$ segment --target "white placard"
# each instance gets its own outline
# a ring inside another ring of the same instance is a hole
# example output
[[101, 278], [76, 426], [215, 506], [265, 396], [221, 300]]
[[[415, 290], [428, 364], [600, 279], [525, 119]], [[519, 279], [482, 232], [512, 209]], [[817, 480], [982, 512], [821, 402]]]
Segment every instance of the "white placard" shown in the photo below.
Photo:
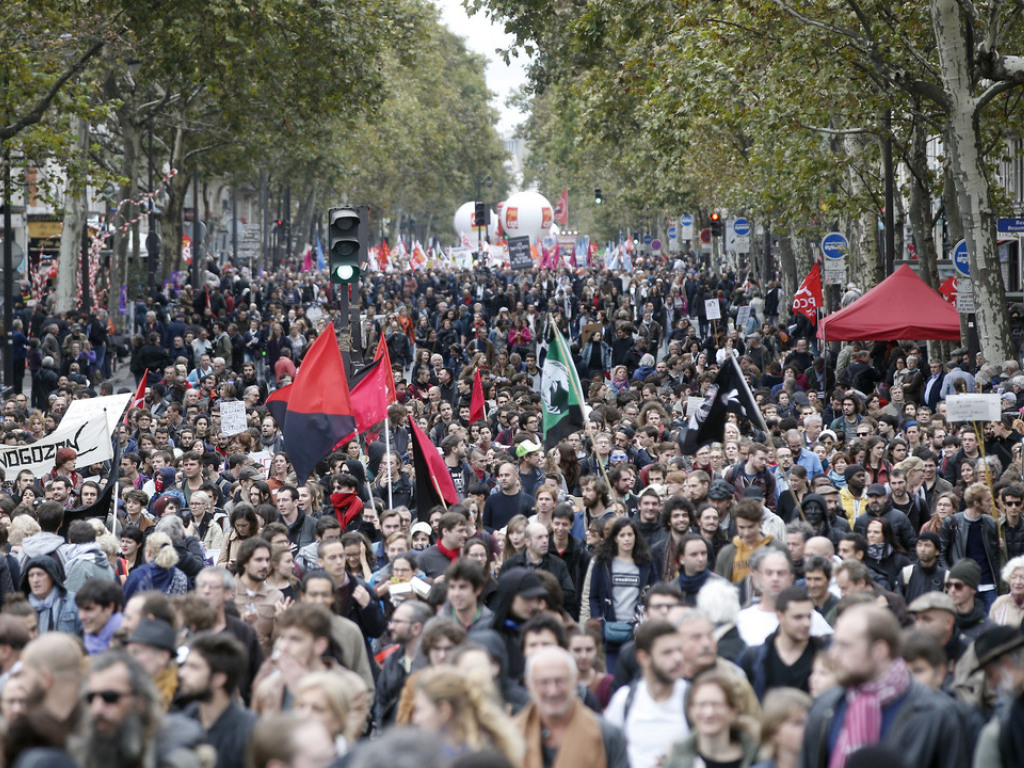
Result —
[[705, 302], [706, 316], [707, 320], [716, 320], [721, 318], [721, 307], [718, 299], [707, 299]]
[[1001, 420], [1001, 406], [1000, 395], [996, 393], [989, 394], [967, 394], [949, 395], [946, 399], [946, 421], [951, 422], [976, 421], [989, 422]]
[[246, 407], [244, 401], [226, 401], [220, 403], [221, 433], [226, 436], [231, 436], [246, 431], [248, 427], [246, 415]]
[[249, 453], [249, 458], [261, 467], [264, 472], [264, 479], [269, 476], [269, 471], [273, 458], [273, 454], [266, 450], [261, 450], [263, 451]]
[[124, 393], [108, 396], [79, 399], [71, 402], [61, 422], [62, 426], [85, 421], [90, 421], [100, 416], [105, 411], [108, 433], [112, 435], [114, 434], [126, 407], [133, 397], [132, 393]]
[[686, 409], [686, 416], [689, 420], [694, 415], [705, 402], [705, 398], [691, 396], [687, 398]]
[[751, 311], [750, 305], [743, 305], [737, 309], [736, 326], [737, 330], [744, 329], [749, 320]]

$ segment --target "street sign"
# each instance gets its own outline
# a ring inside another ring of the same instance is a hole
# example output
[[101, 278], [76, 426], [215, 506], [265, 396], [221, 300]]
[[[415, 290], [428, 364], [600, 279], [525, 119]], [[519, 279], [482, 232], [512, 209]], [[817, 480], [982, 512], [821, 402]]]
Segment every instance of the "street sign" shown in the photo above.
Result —
[[847, 281], [847, 271], [845, 258], [842, 260], [828, 260], [824, 261], [823, 279], [826, 285], [844, 285]]
[[956, 308], [958, 313], [962, 315], [972, 314], [976, 311], [973, 290], [973, 285], [971, 279], [967, 277], [960, 277], [957, 279], [956, 292]]
[[847, 239], [843, 234], [836, 232], [832, 232], [823, 237], [821, 244], [822, 251], [827, 259], [832, 259], [836, 260], [845, 258], [849, 251], [849, 243]]
[[651, 245], [653, 240], [653, 236], [649, 234], [645, 234], [643, 238], [643, 242], [647, 245]]
[[656, 239], [651, 241], [650, 245], [653, 252], [657, 252], [661, 251], [662, 247], [662, 242]]
[[689, 214], [685, 214], [680, 217], [680, 225], [679, 238], [683, 240], [692, 240], [694, 237], [694, 217]]
[[672, 240], [677, 239], [677, 228], [674, 226], [669, 226], [667, 229], [667, 233], [668, 239]]
[[740, 237], [749, 236], [751, 231], [749, 221], [745, 218], [736, 218], [732, 224], [732, 228], [735, 234]]
[[953, 250], [952, 258], [954, 267], [958, 274], [964, 277], [970, 277], [970, 269], [969, 258], [966, 241], [961, 239], [956, 245]]
[[710, 228], [703, 228], [700, 233], [700, 242], [706, 244], [710, 244], [712, 237], [712, 233]]
[[1004, 233], [1015, 233], [1017, 234], [1024, 233], [1024, 218], [1001, 218], [997, 220], [997, 231]]

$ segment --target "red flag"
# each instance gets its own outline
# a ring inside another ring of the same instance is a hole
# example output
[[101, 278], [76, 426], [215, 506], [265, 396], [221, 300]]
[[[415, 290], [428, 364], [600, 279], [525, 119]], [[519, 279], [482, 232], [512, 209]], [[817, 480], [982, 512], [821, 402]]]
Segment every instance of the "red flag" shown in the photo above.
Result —
[[390, 402], [388, 398], [387, 383], [389, 379], [393, 382], [389, 369], [385, 367], [386, 361], [379, 357], [354, 375], [351, 384], [350, 397], [357, 431], [366, 432], [371, 427], [387, 418], [387, 409]]
[[415, 488], [416, 492], [417, 514], [419, 520], [427, 520], [432, 508], [440, 504], [456, 504], [460, 500], [447, 466], [437, 449], [411, 416], [409, 418], [412, 437], [410, 444], [412, 453], [416, 484]]
[[556, 205], [554, 213], [553, 220], [563, 226], [568, 226], [568, 191], [565, 187]]
[[391, 252], [386, 239], [382, 239], [380, 247], [378, 251], [378, 266], [381, 271], [388, 271], [391, 259]]
[[317, 463], [330, 452], [341, 438], [355, 431], [355, 420], [342, 358], [332, 324], [328, 325], [310, 347], [303, 360], [292, 385], [278, 390], [267, 399], [267, 405], [282, 430], [288, 454], [300, 483], [305, 481], [312, 473]]
[[382, 331], [379, 341], [377, 350], [374, 359], [383, 358], [383, 366], [386, 372], [386, 385], [387, 399], [386, 401], [388, 405], [398, 402], [397, 390], [395, 384], [389, 349], [383, 332]]
[[129, 424], [129, 414], [132, 408], [143, 408], [144, 406], [148, 375], [144, 373], [135, 394], [129, 404], [124, 416], [123, 423]]
[[801, 314], [814, 322], [817, 318], [817, 310], [824, 306], [820, 268], [820, 264], [816, 262], [795, 293], [792, 307], [794, 312]]
[[478, 420], [482, 420], [486, 418], [485, 405], [485, 400], [480, 371], [478, 367], [475, 372], [470, 411], [469, 421], [472, 423]]

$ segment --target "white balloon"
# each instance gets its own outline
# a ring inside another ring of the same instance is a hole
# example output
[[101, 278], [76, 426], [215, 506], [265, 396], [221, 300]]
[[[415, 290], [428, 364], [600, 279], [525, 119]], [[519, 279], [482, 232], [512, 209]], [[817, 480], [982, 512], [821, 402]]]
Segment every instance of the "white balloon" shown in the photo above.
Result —
[[506, 237], [516, 237], [529, 236], [533, 241], [547, 235], [553, 223], [553, 207], [546, 197], [537, 192], [529, 190], [512, 194], [505, 202], [501, 210], [501, 222]]

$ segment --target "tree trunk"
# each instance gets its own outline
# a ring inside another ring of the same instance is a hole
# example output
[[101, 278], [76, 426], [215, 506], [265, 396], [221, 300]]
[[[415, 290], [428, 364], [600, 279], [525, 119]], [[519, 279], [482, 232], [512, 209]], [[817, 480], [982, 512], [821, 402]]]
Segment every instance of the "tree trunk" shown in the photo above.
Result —
[[909, 170], [909, 194], [908, 215], [914, 239], [922, 279], [933, 289], [938, 290], [940, 282], [938, 278], [935, 247], [930, 206], [932, 197], [930, 188], [927, 149], [928, 134], [926, 126], [923, 121], [917, 120], [912, 128], [911, 143], [905, 162]]
[[[65, 195], [65, 210], [61, 237], [55, 295], [55, 313], [60, 314], [65, 313], [73, 309], [76, 303], [76, 288], [81, 270], [80, 265], [82, 254], [82, 238], [87, 216], [87, 189], [84, 182], [78, 190], [79, 183], [69, 179]], [[77, 133], [79, 148], [84, 160], [87, 156], [89, 145], [89, 126], [88, 122], [72, 115], [71, 120], [71, 132]]]
[[[111, 223], [116, 228], [112, 252], [110, 270], [110, 289], [107, 309], [109, 315], [120, 329], [126, 330], [126, 317], [122, 318], [119, 313], [120, 305], [121, 286], [127, 284], [128, 247], [132, 238], [132, 227], [121, 232], [120, 228], [138, 215], [138, 207], [134, 205], [125, 205]], [[117, 113], [123, 143], [122, 174], [127, 183], [119, 187], [118, 201], [133, 198], [136, 188], [135, 182], [140, 170], [141, 148], [141, 134], [135, 121], [134, 105], [124, 105]]]
[[967, 246], [976, 308], [975, 318], [981, 349], [986, 360], [1000, 361], [1015, 358], [1005, 302], [1005, 290], [998, 258], [988, 176], [985, 172], [979, 121], [980, 106], [974, 96], [966, 34], [962, 26], [961, 5], [953, 0], [932, 0], [931, 7], [941, 75], [947, 103], [947, 125], [945, 137]]
[[[184, 166], [184, 135], [182, 129], [175, 129], [175, 138], [172, 146], [171, 166], [179, 171], [167, 184], [168, 204], [160, 220], [161, 237], [163, 241], [161, 271], [162, 279], [168, 279], [172, 270], [188, 269], [182, 259], [182, 240], [184, 232], [183, 215], [185, 198], [193, 177], [191, 169]], [[195, 213], [198, 217], [198, 201], [194, 202]], [[193, 244], [193, 256], [198, 251], [197, 247]]]

